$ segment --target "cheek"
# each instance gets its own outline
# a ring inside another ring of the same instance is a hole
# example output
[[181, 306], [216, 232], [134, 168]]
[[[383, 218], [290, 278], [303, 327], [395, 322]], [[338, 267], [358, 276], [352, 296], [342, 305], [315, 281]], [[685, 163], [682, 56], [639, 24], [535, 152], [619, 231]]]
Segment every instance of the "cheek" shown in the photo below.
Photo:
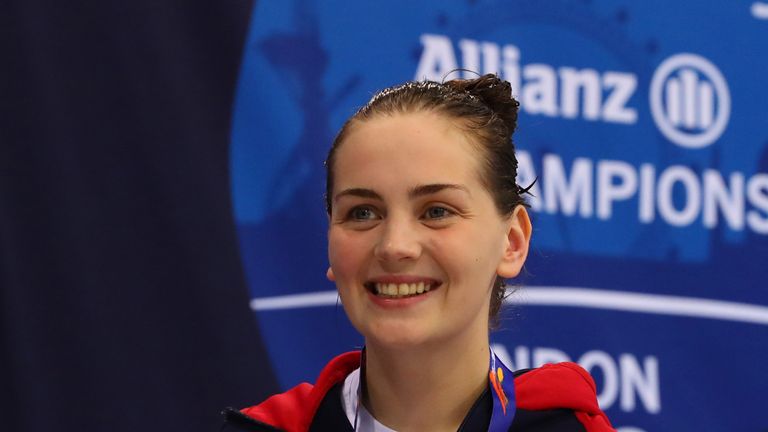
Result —
[[351, 236], [341, 232], [335, 232], [332, 230], [329, 234], [329, 260], [334, 273], [338, 282], [342, 282], [346, 279], [353, 277], [359, 272], [367, 256], [365, 250], [366, 248], [364, 240], [358, 236]]
[[440, 236], [434, 239], [431, 246], [439, 261], [450, 267], [448, 271], [452, 272], [452, 278], [457, 282], [474, 286], [479, 290], [484, 289], [486, 282], [492, 283], [496, 275], [496, 269], [502, 257], [503, 249], [503, 235], [485, 228], [489, 225], [478, 224], [478, 227], [473, 227], [451, 236]]

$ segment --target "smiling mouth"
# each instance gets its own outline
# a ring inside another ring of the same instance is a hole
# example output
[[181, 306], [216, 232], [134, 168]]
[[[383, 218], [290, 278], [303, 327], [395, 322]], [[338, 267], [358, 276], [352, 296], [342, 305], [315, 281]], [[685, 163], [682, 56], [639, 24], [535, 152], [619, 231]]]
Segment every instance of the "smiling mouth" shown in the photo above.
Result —
[[367, 289], [378, 297], [394, 299], [413, 297], [422, 295], [438, 287], [439, 283], [424, 282], [423, 281], [415, 283], [383, 283], [375, 282], [364, 283]]

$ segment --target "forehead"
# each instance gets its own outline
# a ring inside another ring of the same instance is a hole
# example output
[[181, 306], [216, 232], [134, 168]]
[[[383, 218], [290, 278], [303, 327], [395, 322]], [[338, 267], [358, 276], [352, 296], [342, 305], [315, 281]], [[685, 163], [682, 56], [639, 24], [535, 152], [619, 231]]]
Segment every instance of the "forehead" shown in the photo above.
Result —
[[334, 168], [335, 182], [334, 188], [357, 186], [362, 182], [374, 186], [378, 183], [390, 184], [396, 178], [402, 182], [421, 183], [479, 183], [479, 156], [477, 147], [460, 127], [457, 121], [433, 112], [412, 113], [378, 116], [362, 121], [355, 122], [337, 152]]

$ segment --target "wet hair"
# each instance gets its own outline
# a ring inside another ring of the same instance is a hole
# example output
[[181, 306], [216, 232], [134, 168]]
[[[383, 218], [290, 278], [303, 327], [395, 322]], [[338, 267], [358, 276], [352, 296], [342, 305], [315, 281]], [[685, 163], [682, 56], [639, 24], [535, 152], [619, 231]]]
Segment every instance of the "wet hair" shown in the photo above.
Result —
[[[362, 122], [381, 116], [422, 112], [435, 112], [457, 120], [457, 124], [478, 148], [482, 164], [480, 175], [484, 185], [491, 195], [500, 215], [509, 217], [518, 205], [528, 206], [522, 196], [529, 190], [518, 185], [516, 181], [518, 163], [515, 154], [512, 136], [517, 126], [519, 102], [512, 96], [510, 83], [493, 74], [487, 74], [474, 79], [457, 79], [441, 82], [427, 81], [409, 82], [384, 89], [374, 94], [370, 101], [347, 120], [333, 142], [326, 160], [326, 207], [329, 215], [332, 210], [332, 192], [334, 181], [334, 164], [336, 153], [355, 123]], [[489, 315], [492, 328], [497, 326], [500, 307], [506, 295], [506, 280], [498, 275], [493, 285]]]

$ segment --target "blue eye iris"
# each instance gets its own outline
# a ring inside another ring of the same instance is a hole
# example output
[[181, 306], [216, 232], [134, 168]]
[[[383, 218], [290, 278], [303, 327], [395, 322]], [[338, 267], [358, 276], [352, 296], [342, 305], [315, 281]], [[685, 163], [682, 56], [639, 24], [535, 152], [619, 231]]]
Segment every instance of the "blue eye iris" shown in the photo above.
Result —
[[442, 207], [432, 207], [428, 209], [426, 213], [426, 217], [430, 219], [438, 219], [443, 218], [449, 215], [449, 214], [448, 210]]
[[375, 218], [375, 215], [371, 208], [364, 207], [356, 207], [351, 212], [351, 218], [358, 220], [367, 220]]

